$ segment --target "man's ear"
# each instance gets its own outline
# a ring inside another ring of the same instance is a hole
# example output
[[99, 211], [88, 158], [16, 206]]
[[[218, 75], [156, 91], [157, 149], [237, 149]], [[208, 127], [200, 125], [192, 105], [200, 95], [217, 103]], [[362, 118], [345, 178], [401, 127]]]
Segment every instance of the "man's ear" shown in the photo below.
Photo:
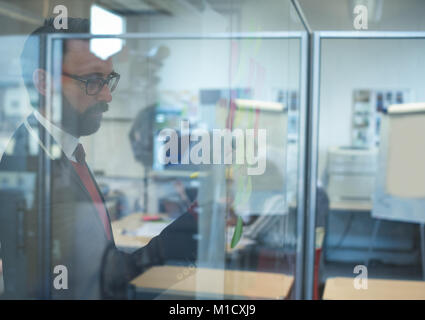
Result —
[[42, 69], [36, 69], [33, 73], [33, 80], [34, 86], [41, 95], [46, 96], [47, 75], [46, 71]]

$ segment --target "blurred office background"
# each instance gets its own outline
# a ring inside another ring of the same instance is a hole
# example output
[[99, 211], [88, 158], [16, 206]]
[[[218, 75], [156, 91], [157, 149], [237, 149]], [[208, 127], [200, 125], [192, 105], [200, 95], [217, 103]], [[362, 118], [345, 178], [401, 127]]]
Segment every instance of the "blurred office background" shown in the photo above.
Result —
[[[122, 75], [99, 132], [82, 139], [90, 165], [107, 201], [117, 245], [124, 250], [132, 251], [143, 245], [185, 211], [195, 199], [199, 202], [205, 218], [200, 220], [200, 265], [220, 269], [265, 272], [284, 276], [275, 281], [289, 282], [291, 288], [281, 295], [290, 298], [321, 298], [327, 279], [338, 277], [354, 277], [353, 270], [356, 265], [367, 265], [370, 278], [410, 280], [420, 281], [424, 278], [420, 229], [425, 215], [415, 188], [406, 194], [391, 193], [393, 202], [384, 209], [376, 202], [380, 193], [387, 194], [388, 145], [393, 138], [389, 106], [425, 102], [423, 86], [425, 38], [411, 39], [323, 39], [321, 43], [318, 116], [317, 143], [316, 201], [314, 229], [306, 228], [310, 212], [305, 204], [309, 191], [307, 133], [308, 83], [311, 79], [307, 71], [307, 31], [353, 31], [353, 9], [358, 3], [369, 7], [368, 31], [390, 31], [411, 33], [425, 30], [424, 1], [371, 0], [367, 1], [301, 0], [297, 1], [309, 25], [303, 25], [299, 14], [290, 0], [177, 0], [61, 0], [0, 0], [0, 71], [0, 154], [4, 153], [12, 133], [32, 111], [22, 79], [19, 58], [26, 36], [53, 14], [53, 8], [59, 4], [67, 6], [69, 16], [91, 18], [93, 34], [139, 34], [135, 37], [93, 41], [93, 50], [112, 57], [115, 70]], [[155, 155], [160, 145], [156, 137], [162, 128], [180, 129], [180, 120], [189, 120], [192, 129], [247, 128], [267, 129], [267, 169], [263, 176], [239, 176], [236, 166], [161, 165]], [[305, 286], [309, 261], [305, 258], [306, 238], [314, 239], [317, 248], [314, 262], [314, 286]], [[11, 175], [0, 179], [1, 188], [31, 189], [31, 181]], [[422, 114], [421, 106], [404, 108], [407, 118]], [[233, 247], [232, 240], [241, 223], [243, 227], [242, 238]], [[402, 160], [391, 166], [396, 172], [404, 170]], [[247, 108], [242, 105], [240, 100], [251, 100]], [[412, 137], [419, 137], [421, 132], [413, 131]], [[403, 143], [415, 144], [414, 138]]]

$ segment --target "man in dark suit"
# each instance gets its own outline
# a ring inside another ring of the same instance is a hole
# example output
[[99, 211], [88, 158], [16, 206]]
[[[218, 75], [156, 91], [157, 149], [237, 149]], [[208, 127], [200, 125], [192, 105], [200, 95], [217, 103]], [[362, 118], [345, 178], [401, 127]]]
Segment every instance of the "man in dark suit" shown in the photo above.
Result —
[[[133, 278], [151, 266], [169, 263], [192, 264], [196, 261], [197, 247], [196, 239], [197, 227], [196, 213], [188, 212], [175, 221], [144, 247], [131, 254], [119, 251], [115, 246], [108, 212], [95, 179], [85, 161], [85, 151], [78, 138], [95, 133], [100, 127], [103, 112], [108, 111], [108, 104], [112, 99], [111, 93], [117, 85], [120, 77], [114, 70], [111, 59], [103, 60], [90, 52], [89, 40], [70, 39], [63, 42], [62, 50], [61, 103], [61, 121], [54, 121], [47, 116], [46, 97], [58, 88], [48, 88], [47, 83], [56, 83], [57, 79], [47, 80], [51, 76], [42, 65], [46, 34], [62, 32], [69, 33], [89, 33], [89, 20], [68, 18], [68, 29], [55, 29], [53, 19], [48, 20], [29, 37], [25, 44], [22, 56], [22, 66], [23, 76], [34, 111], [15, 132], [1, 160], [0, 167], [0, 178], [6, 178], [13, 174], [20, 177], [33, 177], [33, 188], [29, 190], [0, 190], [0, 238], [3, 261], [4, 279], [6, 295], [11, 298], [44, 298], [77, 299], [126, 298], [126, 284]], [[62, 278], [57, 282], [57, 273], [66, 267], [66, 280]]]

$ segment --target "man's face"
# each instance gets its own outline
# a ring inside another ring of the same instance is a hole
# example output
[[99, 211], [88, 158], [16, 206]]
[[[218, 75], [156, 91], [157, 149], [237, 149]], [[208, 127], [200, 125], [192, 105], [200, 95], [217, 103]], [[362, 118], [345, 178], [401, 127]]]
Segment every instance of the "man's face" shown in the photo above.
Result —
[[[112, 101], [111, 91], [105, 84], [98, 94], [94, 95], [87, 95], [84, 83], [64, 75], [62, 78], [62, 94], [63, 98], [62, 115], [62, 124], [65, 129], [75, 136], [82, 136], [89, 135], [95, 132], [99, 129], [102, 118], [102, 113], [108, 110], [108, 103]], [[89, 41], [77, 40], [68, 40], [63, 63], [63, 72], [72, 75], [86, 79], [100, 77], [105, 78], [113, 72], [113, 67], [111, 59], [103, 60], [94, 55], [90, 51]]]

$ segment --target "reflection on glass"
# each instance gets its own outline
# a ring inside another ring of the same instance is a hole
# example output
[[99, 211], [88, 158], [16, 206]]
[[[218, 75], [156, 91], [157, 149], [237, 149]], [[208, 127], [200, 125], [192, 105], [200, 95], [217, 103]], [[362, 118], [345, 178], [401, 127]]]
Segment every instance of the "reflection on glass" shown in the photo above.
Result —
[[[2, 270], [5, 298], [98, 299], [103, 298], [129, 298], [144, 299], [177, 297], [204, 298], [289, 298], [294, 280], [296, 244], [296, 191], [298, 136], [300, 40], [283, 38], [263, 39], [259, 36], [254, 39], [166, 39], [147, 37], [121, 39], [124, 47], [106, 57], [93, 48], [94, 39], [73, 37], [73, 33], [84, 34], [91, 30], [86, 19], [68, 19], [68, 38], [51, 41], [51, 60], [46, 60], [44, 33], [54, 32], [52, 19], [25, 41], [21, 58], [24, 86], [7, 88], [7, 116], [1, 122], [5, 142], [0, 167], [1, 200], [0, 231]], [[29, 93], [31, 107], [20, 112], [21, 96]]]

